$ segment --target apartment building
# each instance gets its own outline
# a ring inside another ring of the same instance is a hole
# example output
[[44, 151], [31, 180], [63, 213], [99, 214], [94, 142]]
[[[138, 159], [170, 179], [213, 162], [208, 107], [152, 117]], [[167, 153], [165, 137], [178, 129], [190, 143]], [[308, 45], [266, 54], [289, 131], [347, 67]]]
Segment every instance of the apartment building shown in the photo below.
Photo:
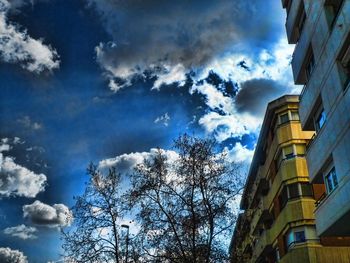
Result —
[[350, 236], [350, 94], [349, 90], [350, 82], [350, 0], [282, 0], [282, 4], [287, 13], [286, 30], [289, 43], [295, 45], [292, 63], [295, 84], [305, 85], [300, 96], [300, 107], [299, 111], [302, 129], [306, 131], [317, 131], [307, 147], [306, 156], [310, 180], [312, 184], [324, 184], [326, 192], [320, 196], [316, 203], [315, 215], [317, 232], [318, 236]]
[[269, 103], [267, 109], [243, 194], [240, 206], [243, 212], [239, 215], [231, 242], [230, 250], [231, 262], [248, 263], [278, 262], [289, 263], [306, 263], [311, 262], [316, 263], [335, 263], [350, 262], [350, 248], [345, 246], [350, 244], [349, 239], [345, 237], [329, 238], [320, 238], [316, 233], [314, 212], [315, 208], [315, 199], [319, 199], [324, 194], [324, 184], [310, 184], [305, 154], [307, 146], [315, 132], [312, 131], [302, 131], [298, 113], [299, 103], [299, 96], [287, 95]]

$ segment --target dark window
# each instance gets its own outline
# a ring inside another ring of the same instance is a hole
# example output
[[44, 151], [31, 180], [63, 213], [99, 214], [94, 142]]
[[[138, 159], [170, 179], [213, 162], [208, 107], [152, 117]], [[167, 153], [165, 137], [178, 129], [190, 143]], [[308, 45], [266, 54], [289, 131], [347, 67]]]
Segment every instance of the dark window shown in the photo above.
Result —
[[301, 188], [302, 196], [311, 196], [311, 197], [313, 196], [313, 192], [311, 184], [307, 183], [303, 183], [302, 185], [301, 183]]
[[288, 188], [284, 187], [281, 192], [279, 196], [280, 209], [282, 210], [286, 205], [288, 201], [288, 196], [287, 189]]
[[296, 198], [299, 197], [299, 192], [298, 183], [293, 183], [295, 184], [291, 184], [288, 186], [289, 190], [289, 195], [290, 199]]
[[349, 86], [350, 82], [350, 35], [349, 35], [346, 41], [342, 51], [341, 54], [339, 61], [340, 67], [340, 75], [343, 86], [344, 90], [345, 89]]
[[315, 67], [315, 61], [313, 52], [311, 47], [310, 47], [307, 57], [306, 72], [307, 82], [311, 77], [311, 75]]
[[289, 121], [289, 118], [288, 113], [287, 113], [280, 115], [280, 124], [281, 124], [285, 123]]
[[340, 12], [342, 6], [344, 2], [344, 0], [326, 0], [325, 3], [325, 8], [327, 20], [330, 27], [332, 29], [335, 23]]
[[295, 235], [295, 243], [298, 243], [305, 242], [305, 232], [303, 231], [298, 231], [294, 233]]

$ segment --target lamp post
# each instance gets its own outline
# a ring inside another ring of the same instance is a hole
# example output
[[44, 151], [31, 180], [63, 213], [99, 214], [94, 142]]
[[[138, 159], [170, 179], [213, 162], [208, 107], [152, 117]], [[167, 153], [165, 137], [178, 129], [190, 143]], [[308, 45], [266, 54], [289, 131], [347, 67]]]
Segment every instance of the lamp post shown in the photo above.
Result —
[[126, 243], [126, 256], [125, 263], [129, 262], [128, 261], [128, 251], [129, 235], [129, 225], [123, 224], [122, 223], [121, 227], [126, 229], [127, 230]]

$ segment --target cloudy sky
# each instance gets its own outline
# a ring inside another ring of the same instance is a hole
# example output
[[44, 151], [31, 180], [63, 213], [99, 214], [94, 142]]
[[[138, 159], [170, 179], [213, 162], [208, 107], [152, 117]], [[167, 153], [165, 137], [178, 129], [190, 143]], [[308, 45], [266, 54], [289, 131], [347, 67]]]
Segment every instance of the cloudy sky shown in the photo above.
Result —
[[60, 252], [59, 228], [69, 225], [72, 221], [68, 209], [73, 203], [73, 196], [81, 193], [87, 179], [85, 171], [87, 164], [92, 161], [103, 166], [114, 165], [125, 172], [158, 147], [169, 150], [173, 139], [185, 132], [201, 136], [214, 136], [233, 160], [247, 164], [251, 159], [267, 102], [283, 94], [299, 92], [299, 87], [293, 86], [290, 65], [292, 46], [287, 45], [284, 29], [285, 16], [280, 1], [270, 0], [190, 0], [169, 1], [163, 0], [0, 0], [0, 234], [0, 259], [14, 256], [25, 262], [44, 262], [58, 260]]

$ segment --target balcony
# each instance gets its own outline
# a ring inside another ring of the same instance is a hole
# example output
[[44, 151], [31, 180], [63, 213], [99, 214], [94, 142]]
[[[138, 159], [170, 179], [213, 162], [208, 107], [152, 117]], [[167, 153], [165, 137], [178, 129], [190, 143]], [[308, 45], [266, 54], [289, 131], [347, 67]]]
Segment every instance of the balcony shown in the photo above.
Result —
[[282, 257], [279, 263], [295, 263], [297, 258], [299, 263], [311, 263], [309, 262], [318, 263], [333, 263], [346, 262], [350, 262], [350, 247], [322, 247], [313, 245], [309, 247], [305, 246], [299, 246], [295, 247], [288, 252], [284, 257]]
[[350, 204], [349, 200], [350, 186], [350, 174], [343, 177], [343, 179], [339, 181], [338, 187], [336, 188], [330, 193], [322, 198], [319, 203], [315, 211], [316, 222], [317, 226], [317, 231], [318, 235], [323, 236], [350, 236], [350, 226], [348, 222], [350, 221]]
[[259, 238], [254, 248], [251, 262], [255, 262], [264, 254], [272, 250], [272, 241], [270, 237], [270, 232], [268, 231], [264, 231]]
[[300, 85], [300, 84], [304, 84], [307, 82], [307, 78], [305, 68], [305, 62], [309, 48], [311, 40], [311, 35], [308, 31], [308, 28], [304, 28], [304, 29], [301, 33], [300, 38], [296, 46], [293, 54], [293, 58], [291, 63], [293, 72], [294, 80], [295, 84]]
[[267, 204], [271, 205], [279, 189], [283, 183], [287, 183], [290, 181], [304, 181], [308, 182], [309, 180], [306, 160], [305, 158], [296, 156], [295, 158], [290, 159], [282, 161], [282, 163], [277, 173], [277, 175], [274, 181], [268, 194], [265, 199]]
[[265, 178], [261, 178], [258, 185], [257, 190], [257, 194], [260, 196], [264, 196], [268, 193], [269, 189], [269, 183]]
[[286, 28], [288, 40], [290, 44], [294, 44], [297, 43], [299, 35], [299, 33], [296, 28], [296, 26], [299, 10], [302, 3], [302, 0], [293, 0], [287, 18], [286, 24]]

